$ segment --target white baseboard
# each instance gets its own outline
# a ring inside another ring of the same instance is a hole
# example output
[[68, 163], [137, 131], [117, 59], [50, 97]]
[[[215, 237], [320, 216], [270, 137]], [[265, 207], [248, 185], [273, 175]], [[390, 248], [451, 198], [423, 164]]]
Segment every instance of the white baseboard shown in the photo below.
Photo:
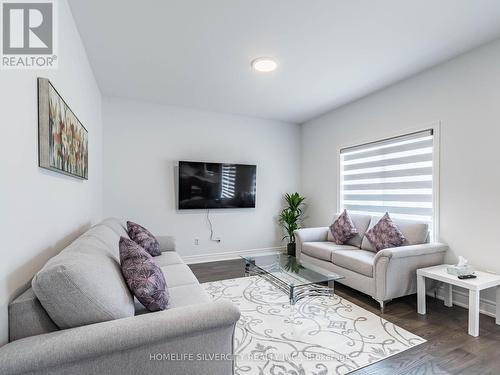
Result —
[[[452, 300], [453, 304], [461, 307], [468, 308], [468, 291], [454, 289], [457, 287], [453, 287]], [[495, 317], [496, 315], [496, 301], [489, 300], [481, 297], [480, 302], [480, 313], [484, 314], [488, 316]], [[437, 292], [437, 298], [444, 301], [444, 297], [443, 286], [439, 285]], [[434, 297], [434, 293], [432, 290], [426, 294], [430, 296]]]
[[253, 255], [257, 254], [262, 255], [279, 251], [284, 251], [286, 247], [269, 247], [271, 248], [266, 248], [243, 250], [229, 252], [215, 253], [197, 255], [183, 256], [182, 258], [186, 264], [192, 264], [210, 262], [237, 259], [242, 256], [249, 255]]

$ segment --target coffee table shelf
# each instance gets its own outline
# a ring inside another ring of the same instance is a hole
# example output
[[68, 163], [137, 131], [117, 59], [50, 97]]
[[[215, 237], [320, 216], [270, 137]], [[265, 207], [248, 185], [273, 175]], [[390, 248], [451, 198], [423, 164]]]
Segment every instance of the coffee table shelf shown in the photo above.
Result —
[[314, 296], [333, 296], [334, 290], [334, 281], [344, 278], [343, 276], [319, 269], [313, 265], [299, 260], [295, 257], [281, 253], [274, 253], [265, 255], [245, 256], [241, 257], [245, 260], [245, 273], [247, 276], [254, 275], [259, 275], [288, 295], [290, 304], [293, 305], [302, 298]]

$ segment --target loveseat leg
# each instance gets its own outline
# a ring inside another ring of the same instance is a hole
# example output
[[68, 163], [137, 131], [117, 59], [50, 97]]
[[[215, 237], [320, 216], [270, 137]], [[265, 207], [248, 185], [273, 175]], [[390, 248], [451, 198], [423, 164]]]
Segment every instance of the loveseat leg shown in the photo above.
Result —
[[384, 314], [385, 312], [385, 307], [387, 303], [391, 301], [392, 300], [380, 301], [378, 299], [379, 305], [380, 303], [380, 308], [381, 314]]
[[381, 314], [384, 314], [385, 312], [385, 301], [379, 301]]

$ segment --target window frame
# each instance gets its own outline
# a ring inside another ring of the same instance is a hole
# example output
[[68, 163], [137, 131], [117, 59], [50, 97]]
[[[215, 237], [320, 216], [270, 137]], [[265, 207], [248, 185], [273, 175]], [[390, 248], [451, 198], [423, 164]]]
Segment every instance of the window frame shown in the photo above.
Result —
[[433, 133], [433, 140], [432, 144], [433, 150], [433, 161], [432, 165], [433, 169], [432, 191], [433, 195], [433, 207], [432, 224], [433, 236], [432, 241], [439, 241], [440, 239], [440, 183], [440, 135], [441, 121], [434, 121], [427, 124], [412, 128], [408, 128], [397, 132], [384, 133], [380, 137], [374, 138], [368, 138], [345, 145], [341, 145], [337, 148], [336, 153], [337, 183], [336, 212], [340, 212], [342, 208], [342, 202], [343, 198], [341, 180], [341, 150], [362, 145], [373, 142], [379, 142], [384, 140], [403, 136], [418, 132], [432, 129]]

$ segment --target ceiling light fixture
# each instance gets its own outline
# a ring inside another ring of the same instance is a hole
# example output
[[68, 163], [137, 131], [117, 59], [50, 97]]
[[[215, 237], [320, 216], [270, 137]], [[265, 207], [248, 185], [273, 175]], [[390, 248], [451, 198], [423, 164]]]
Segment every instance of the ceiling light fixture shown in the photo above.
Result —
[[251, 62], [251, 64], [252, 68], [257, 71], [260, 72], [270, 72], [274, 71], [277, 67], [278, 66], [277, 62], [273, 59], [269, 57], [260, 57], [255, 59]]

